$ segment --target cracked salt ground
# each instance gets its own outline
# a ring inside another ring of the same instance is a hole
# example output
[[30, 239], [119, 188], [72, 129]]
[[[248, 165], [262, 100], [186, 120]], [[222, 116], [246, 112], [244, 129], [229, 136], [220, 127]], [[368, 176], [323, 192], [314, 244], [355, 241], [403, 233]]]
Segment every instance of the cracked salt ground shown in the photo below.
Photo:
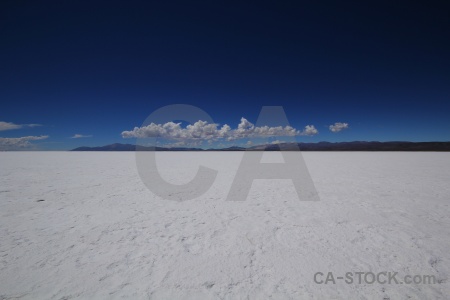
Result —
[[[200, 164], [219, 171], [216, 181], [209, 191], [197, 199], [181, 202], [163, 200], [148, 191], [137, 174], [134, 153], [73, 153], [18, 152], [0, 154], [0, 299], [115, 299], [119, 298], [150, 299], [446, 299], [450, 293], [449, 273], [450, 223], [449, 198], [450, 153], [303, 153], [321, 200], [317, 202], [299, 201], [290, 180], [255, 180], [246, 202], [225, 201], [243, 153], [157, 153], [162, 178], [178, 184], [190, 182]], [[404, 275], [427, 274], [436, 276], [439, 283], [434, 285], [348, 285], [344, 283], [320, 285], [314, 283], [313, 276], [318, 271], [339, 274], [362, 271], [371, 272], [394, 271]], [[279, 153], [264, 153], [266, 162], [279, 161]]]

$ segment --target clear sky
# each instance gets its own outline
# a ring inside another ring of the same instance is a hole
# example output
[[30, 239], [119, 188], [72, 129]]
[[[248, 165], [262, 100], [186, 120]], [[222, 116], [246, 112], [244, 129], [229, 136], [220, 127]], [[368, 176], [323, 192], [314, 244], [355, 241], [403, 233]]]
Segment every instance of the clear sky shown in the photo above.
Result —
[[[304, 142], [369, 140], [450, 141], [450, 23], [448, 19], [450, 5], [448, 1], [367, 2], [363, 1], [73, 1], [0, 1], [0, 149], [70, 149], [80, 146], [97, 146], [115, 143], [134, 143], [136, 139], [123, 137], [123, 132], [139, 127], [154, 110], [169, 104], [191, 104], [205, 110], [217, 124], [217, 132], [227, 123], [235, 131], [242, 117], [255, 124], [262, 105], [282, 105], [293, 128], [297, 130], [296, 139]], [[235, 138], [228, 143], [241, 144], [248, 142], [246, 138]], [[342, 123], [334, 133], [329, 127], [337, 122]], [[306, 125], [312, 126], [316, 131], [305, 131]], [[187, 133], [182, 123], [180, 133]], [[222, 143], [219, 136], [213, 143]]]

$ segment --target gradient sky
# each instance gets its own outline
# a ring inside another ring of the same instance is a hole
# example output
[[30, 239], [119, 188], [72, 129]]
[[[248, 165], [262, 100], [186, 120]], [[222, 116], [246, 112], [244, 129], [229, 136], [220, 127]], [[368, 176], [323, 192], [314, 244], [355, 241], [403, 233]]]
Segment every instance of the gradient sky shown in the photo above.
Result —
[[[134, 139], [123, 139], [121, 133], [141, 125], [148, 115], [162, 106], [179, 103], [195, 105], [207, 112], [219, 126], [227, 124], [235, 129], [243, 116], [255, 124], [262, 105], [280, 105], [284, 107], [291, 125], [302, 131], [306, 125], [314, 125], [319, 133], [312, 136], [298, 136], [296, 140], [305, 142], [367, 140], [450, 141], [450, 23], [448, 19], [450, 3], [446, 1], [365, 2], [319, 1], [235, 1], [1, 1], [0, 6], [0, 143], [32, 149], [70, 149], [80, 146], [98, 146], [117, 142], [134, 144]], [[335, 134], [328, 127], [336, 122], [347, 122], [350, 127]], [[49, 136], [40, 140], [16, 138]], [[90, 137], [70, 138], [77, 134]]]

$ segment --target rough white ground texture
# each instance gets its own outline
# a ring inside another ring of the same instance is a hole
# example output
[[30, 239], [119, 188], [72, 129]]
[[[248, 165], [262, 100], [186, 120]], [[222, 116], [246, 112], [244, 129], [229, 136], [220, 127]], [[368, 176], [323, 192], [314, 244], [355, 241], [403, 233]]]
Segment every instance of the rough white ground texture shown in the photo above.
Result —
[[[137, 172], [134, 153], [0, 152], [0, 299], [115, 299], [122, 298], [145, 299], [450, 299], [450, 249], [450, 153], [302, 153], [320, 198], [317, 202], [299, 201], [291, 180], [255, 180], [247, 200], [242, 202], [225, 201], [243, 153], [187, 153], [179, 152], [157, 153], [158, 165], [162, 175], [168, 182], [180, 184], [191, 181], [200, 164], [219, 171], [216, 181], [209, 191], [199, 198], [182, 202], [161, 199], [146, 188]], [[314, 282], [314, 274], [332, 272], [334, 277], [345, 276], [346, 272], [385, 272], [397, 272], [399, 281], [406, 275], [435, 275], [437, 284], [358, 284], [357, 275], [352, 285], [336, 278], [336, 283], [318, 284]], [[282, 160], [279, 153], [264, 153], [264, 161]]]

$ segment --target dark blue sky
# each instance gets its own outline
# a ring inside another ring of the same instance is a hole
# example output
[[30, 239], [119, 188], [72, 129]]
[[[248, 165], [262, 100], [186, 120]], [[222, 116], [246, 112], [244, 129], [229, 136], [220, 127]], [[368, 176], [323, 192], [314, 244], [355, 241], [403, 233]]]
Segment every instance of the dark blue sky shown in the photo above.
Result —
[[[314, 125], [320, 134], [296, 137], [300, 141], [403, 140], [418, 141], [450, 141], [450, 26], [448, 20], [450, 5], [447, 1], [365, 2], [289, 1], [235, 1], [86, 1], [2, 1], [0, 5], [0, 100], [0, 121], [17, 125], [40, 124], [44, 126], [21, 126], [13, 130], [4, 123], [0, 138], [49, 135], [47, 139], [31, 141], [25, 145], [36, 144], [41, 149], [69, 149], [83, 145], [102, 145], [116, 142], [133, 143], [133, 139], [122, 139], [121, 132], [138, 126], [156, 109], [169, 104], [181, 103], [195, 105], [206, 111], [221, 126], [226, 123], [235, 129], [242, 116], [255, 123], [262, 105], [283, 105], [292, 126], [301, 130], [307, 125]], [[336, 122], [348, 122], [349, 128], [333, 134], [328, 127]], [[93, 135], [88, 138], [70, 139], [74, 134]]]

